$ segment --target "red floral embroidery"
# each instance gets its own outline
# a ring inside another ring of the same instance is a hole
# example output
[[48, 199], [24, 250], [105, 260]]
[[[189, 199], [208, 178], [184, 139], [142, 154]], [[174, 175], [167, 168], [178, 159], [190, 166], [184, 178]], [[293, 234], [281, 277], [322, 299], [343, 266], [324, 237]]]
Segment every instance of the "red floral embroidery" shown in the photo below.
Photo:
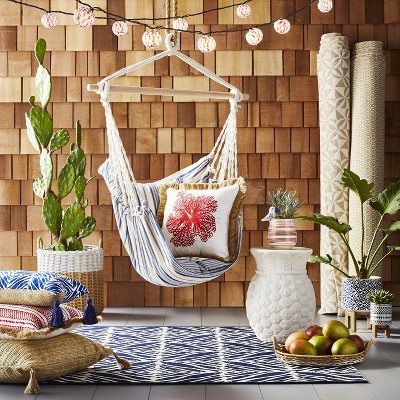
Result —
[[166, 224], [166, 228], [173, 236], [170, 241], [175, 247], [188, 247], [193, 245], [197, 235], [204, 242], [211, 238], [216, 230], [216, 226], [215, 217], [211, 214], [216, 212], [218, 205], [217, 201], [213, 196], [201, 195], [197, 197], [190, 193], [179, 191], [173, 209], [174, 213], [169, 214]]

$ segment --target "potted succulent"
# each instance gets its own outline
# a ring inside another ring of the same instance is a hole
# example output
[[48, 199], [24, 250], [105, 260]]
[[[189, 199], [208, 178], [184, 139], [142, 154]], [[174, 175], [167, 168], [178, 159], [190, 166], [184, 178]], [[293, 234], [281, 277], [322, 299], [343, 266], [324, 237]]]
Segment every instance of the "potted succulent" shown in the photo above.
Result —
[[271, 205], [269, 212], [261, 221], [269, 221], [268, 236], [269, 246], [273, 249], [291, 249], [296, 245], [297, 239], [297, 233], [295, 225], [294, 216], [296, 212], [302, 205], [295, 196], [296, 193], [288, 190], [282, 191], [279, 187], [276, 191], [268, 194]]
[[368, 299], [370, 302], [370, 320], [371, 324], [376, 325], [391, 325], [392, 319], [392, 304], [395, 298], [394, 294], [386, 290], [377, 290], [368, 294]]
[[[86, 179], [84, 175], [86, 166], [86, 157], [81, 145], [81, 127], [78, 120], [76, 124], [76, 143], [70, 144], [70, 151], [65, 164], [60, 170], [57, 181], [53, 181], [55, 152], [65, 147], [68, 143], [70, 138], [67, 130], [63, 129], [53, 132], [53, 120], [47, 109], [51, 94], [52, 86], [50, 74], [43, 64], [47, 42], [40, 38], [35, 44], [35, 52], [36, 58], [39, 63], [35, 80], [36, 88], [40, 98], [40, 106], [35, 104], [35, 97], [31, 96], [29, 101], [32, 106], [29, 115], [25, 114], [28, 137], [32, 145], [40, 155], [40, 168], [41, 176], [35, 179], [33, 183], [33, 192], [43, 201], [42, 214], [44, 222], [51, 233], [53, 242], [44, 248], [41, 242], [37, 252], [38, 266], [39, 271], [53, 272], [71, 276], [87, 286], [90, 292], [100, 292], [90, 287], [94, 280], [93, 276], [86, 275], [96, 273], [96, 280], [101, 277], [102, 287], [103, 252], [99, 246], [83, 246], [82, 239], [88, 236], [94, 231], [96, 223], [94, 218], [85, 214], [89, 202], [84, 196], [85, 188], [92, 178]], [[75, 198], [71, 205], [63, 207], [62, 200], [72, 192]], [[100, 304], [94, 304], [99, 313], [104, 307]], [[84, 304], [73, 304], [78, 308], [83, 308]], [[102, 297], [97, 293], [94, 303], [98, 297]], [[84, 299], [77, 299], [79, 303]]]
[[[379, 268], [384, 260], [395, 250], [400, 250], [400, 246], [386, 246], [387, 250], [384, 255], [380, 257], [380, 252], [391, 234], [400, 230], [400, 221], [391, 221], [383, 228], [385, 216], [394, 215], [400, 211], [400, 181], [391, 185], [375, 196], [373, 190], [374, 184], [362, 179], [356, 174], [348, 169], [344, 169], [341, 182], [343, 186], [355, 193], [360, 202], [361, 212], [361, 247], [357, 258], [356, 251], [349, 246], [348, 233], [352, 228], [348, 224], [340, 222], [336, 217], [319, 214], [312, 216], [299, 216], [298, 218], [316, 223], [327, 227], [337, 233], [347, 248], [355, 270], [355, 277], [350, 276], [341, 266], [333, 264], [332, 255], [320, 256], [311, 256], [310, 262], [317, 262], [329, 265], [337, 270], [343, 275], [342, 282], [342, 300], [341, 305], [343, 309], [352, 310], [369, 310], [370, 305], [367, 296], [371, 291], [382, 289], [382, 281], [380, 277], [373, 276], [374, 272]], [[364, 231], [366, 222], [364, 216], [364, 209], [367, 205], [380, 215], [379, 221], [375, 227], [374, 234], [368, 248], [365, 244]], [[378, 236], [383, 231], [383, 238]]]

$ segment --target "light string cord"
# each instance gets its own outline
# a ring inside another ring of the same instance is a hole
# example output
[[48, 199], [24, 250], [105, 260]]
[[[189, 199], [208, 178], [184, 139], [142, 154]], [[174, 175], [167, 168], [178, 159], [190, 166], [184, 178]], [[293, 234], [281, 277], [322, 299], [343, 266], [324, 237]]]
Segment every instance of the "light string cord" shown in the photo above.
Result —
[[[102, 17], [96, 17], [96, 19], [108, 19], [118, 21], [125, 21], [136, 25], [140, 25], [152, 29], [157, 29], [168, 30], [177, 32], [181, 32], [182, 30], [162, 25], [150, 25], [141, 21], [151, 21], [168, 20], [178, 18], [185, 18], [193, 16], [202, 15], [214, 11], [222, 10], [234, 7], [251, 2], [253, 0], [247, 0], [237, 3], [200, 12], [182, 15], [183, 16], [172, 16], [161, 18], [137, 18], [133, 19], [118, 15], [105, 10], [99, 7], [93, 7], [89, 4], [81, 0], [77, 0], [78, 3], [87, 7], [95, 11], [98, 11], [103, 13], [108, 16]], [[226, 29], [203, 31], [196, 29], [188, 29], [183, 32], [202, 34], [203, 35], [209, 35], [221, 33], [243, 32], [248, 30], [250, 26], [255, 28], [273, 25], [276, 21], [293, 17], [319, 0], [309, 0], [305, 5], [300, 8], [295, 10], [283, 17], [275, 18], [277, 19], [271, 21], [257, 24], [249, 24], [244, 29], [243, 27], [232, 29]], [[60, 10], [48, 10], [42, 7], [27, 3], [20, 0], [8, 0], [10, 2], [38, 9], [47, 13], [57, 13], [65, 15], [73, 15], [73, 13]]]

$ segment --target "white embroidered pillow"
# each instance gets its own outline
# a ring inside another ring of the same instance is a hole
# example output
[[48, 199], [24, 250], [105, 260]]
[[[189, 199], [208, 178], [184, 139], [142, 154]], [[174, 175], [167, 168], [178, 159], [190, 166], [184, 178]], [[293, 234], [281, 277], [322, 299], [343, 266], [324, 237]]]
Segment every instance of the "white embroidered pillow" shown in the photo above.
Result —
[[[232, 255], [229, 250], [229, 234], [231, 211], [239, 192], [239, 184], [235, 184], [221, 188], [198, 190], [199, 183], [196, 189], [182, 190], [170, 187], [166, 191], [166, 200], [162, 223], [162, 229], [171, 250], [175, 257], [207, 257], [219, 259], [226, 261], [232, 261]], [[205, 187], [213, 185], [204, 184]]]

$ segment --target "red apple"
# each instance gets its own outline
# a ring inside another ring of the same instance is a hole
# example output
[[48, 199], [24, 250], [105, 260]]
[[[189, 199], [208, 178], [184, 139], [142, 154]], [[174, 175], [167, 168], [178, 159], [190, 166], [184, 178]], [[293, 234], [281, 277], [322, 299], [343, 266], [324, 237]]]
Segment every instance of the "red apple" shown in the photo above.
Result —
[[318, 325], [313, 325], [309, 327], [305, 330], [305, 333], [311, 337], [316, 336], [321, 336], [322, 334], [322, 327]]
[[360, 336], [356, 335], [350, 335], [348, 338], [353, 341], [356, 345], [358, 349], [358, 352], [360, 352], [364, 350], [365, 346], [364, 342]]

